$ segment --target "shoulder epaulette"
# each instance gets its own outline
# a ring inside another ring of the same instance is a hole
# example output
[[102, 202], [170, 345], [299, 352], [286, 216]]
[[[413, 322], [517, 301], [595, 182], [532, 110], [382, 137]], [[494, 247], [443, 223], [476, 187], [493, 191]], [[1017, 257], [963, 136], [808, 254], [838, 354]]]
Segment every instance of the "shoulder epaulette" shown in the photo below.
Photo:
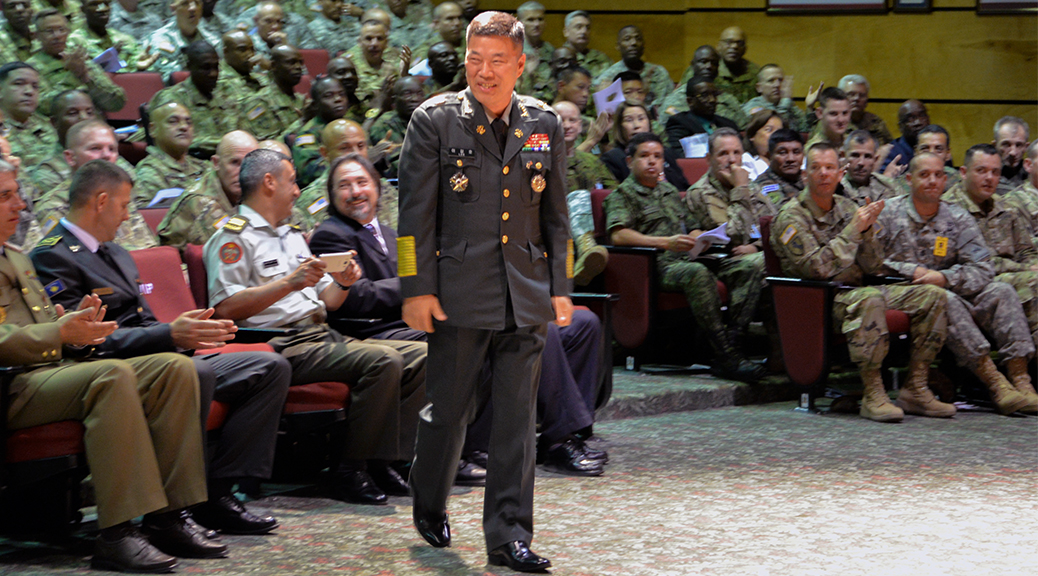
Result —
[[248, 220], [240, 216], [231, 217], [223, 227], [223, 229], [234, 233], [240, 233], [248, 224]]
[[11, 250], [19, 253], [23, 253], [21, 248], [10, 243], [5, 242], [3, 245], [5, 250]]
[[430, 98], [423, 103], [423, 106], [428, 107], [441, 106], [450, 102], [460, 100], [464, 98], [463, 93], [447, 92], [436, 95]]
[[54, 236], [49, 236], [39, 241], [37, 244], [38, 247], [44, 247], [49, 248], [54, 246], [62, 240], [64, 236], [58, 235], [52, 235]]

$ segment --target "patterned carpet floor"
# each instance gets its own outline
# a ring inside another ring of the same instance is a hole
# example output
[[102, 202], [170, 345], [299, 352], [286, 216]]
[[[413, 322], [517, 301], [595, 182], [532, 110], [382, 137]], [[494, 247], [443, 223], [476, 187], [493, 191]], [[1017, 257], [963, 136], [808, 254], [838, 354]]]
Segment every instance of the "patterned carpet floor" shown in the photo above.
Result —
[[[573, 576], [624, 575], [872, 576], [903, 575], [1021, 576], [1038, 574], [1038, 418], [1004, 417], [988, 412], [963, 412], [948, 421], [911, 417], [899, 425], [879, 425], [852, 415], [812, 415], [795, 412], [791, 401], [606, 421], [596, 426], [600, 446], [609, 450], [611, 462], [601, 478], [570, 478], [537, 470], [535, 550], [554, 561], [553, 574]], [[353, 506], [309, 494], [295, 486], [250, 503], [249, 507], [275, 514], [282, 522], [275, 534], [263, 537], [224, 536], [232, 551], [226, 560], [183, 560], [177, 573], [212, 575], [471, 575], [512, 573], [487, 565], [480, 523], [482, 489], [457, 489], [450, 503], [454, 547], [433, 550], [413, 530], [408, 499], [392, 498], [389, 507]], [[43, 545], [0, 541], [0, 574], [88, 574], [89, 545], [74, 553]]]

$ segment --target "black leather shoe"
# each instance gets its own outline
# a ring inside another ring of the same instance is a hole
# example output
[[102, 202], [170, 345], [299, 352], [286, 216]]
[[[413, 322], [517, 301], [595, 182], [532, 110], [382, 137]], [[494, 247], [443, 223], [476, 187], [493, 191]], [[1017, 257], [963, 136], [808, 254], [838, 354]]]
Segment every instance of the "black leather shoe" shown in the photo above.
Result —
[[602, 461], [588, 458], [585, 454], [583, 446], [578, 440], [570, 438], [547, 451], [543, 464], [549, 470], [562, 474], [576, 476], [600, 476], [603, 472]]
[[544, 572], [551, 567], [551, 563], [548, 559], [541, 557], [530, 550], [527, 544], [521, 541], [513, 541], [498, 547], [488, 553], [488, 561], [491, 565], [506, 566], [513, 570], [521, 572]]
[[413, 518], [415, 527], [419, 533], [431, 546], [439, 548], [445, 547], [449, 547], [451, 543], [451, 535], [447, 512], [428, 513], [422, 510], [420, 506], [416, 504], [413, 508]]
[[454, 484], [460, 486], [485, 486], [487, 473], [486, 469], [462, 457], [459, 461], [459, 465]]
[[192, 509], [192, 515], [197, 522], [203, 526], [229, 534], [252, 535], [265, 534], [278, 527], [278, 522], [273, 516], [257, 516], [248, 511], [242, 503], [232, 494], [227, 494], [210, 500]]
[[187, 509], [184, 509], [179, 512], [185, 522], [190, 529], [199, 533], [208, 539], [213, 540], [218, 539], [219, 535], [217, 531], [200, 525], [195, 521], [191, 514]]
[[91, 560], [91, 567], [95, 569], [125, 572], [152, 573], [168, 573], [173, 571], [177, 564], [176, 559], [158, 550], [134, 528], [126, 528], [119, 539], [113, 541], [109, 541], [100, 536], [96, 539], [95, 552]]
[[370, 475], [365, 470], [355, 470], [346, 472], [339, 472], [334, 475], [333, 484], [330, 495], [335, 499], [357, 504], [374, 505], [381, 505], [387, 502], [387, 495], [376, 486]]
[[609, 462], [609, 458], [607, 452], [602, 450], [593, 449], [585, 441], [578, 440], [579, 443], [584, 452], [585, 458], [598, 461], [603, 465]]
[[726, 362], [714, 368], [711, 372], [715, 375], [722, 378], [740, 381], [747, 383], [754, 383], [767, 375], [767, 370], [762, 365], [743, 359], [739, 359]]
[[467, 461], [471, 462], [484, 469], [488, 469], [488, 452], [477, 450], [463, 456]]
[[221, 558], [226, 556], [227, 546], [216, 541], [207, 539], [203, 533], [193, 530], [179, 515], [173, 524], [167, 527], [160, 527], [150, 523], [147, 515], [142, 526], [142, 530], [152, 545], [168, 555], [184, 558]]
[[410, 490], [406, 480], [393, 468], [387, 464], [380, 462], [369, 462], [367, 472], [377, 488], [382, 491], [385, 495], [394, 496], [410, 496]]

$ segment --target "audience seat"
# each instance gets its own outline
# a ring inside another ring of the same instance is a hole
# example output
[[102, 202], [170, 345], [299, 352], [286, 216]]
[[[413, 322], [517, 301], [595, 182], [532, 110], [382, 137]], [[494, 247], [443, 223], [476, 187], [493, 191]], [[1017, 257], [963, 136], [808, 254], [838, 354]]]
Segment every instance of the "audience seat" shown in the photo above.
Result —
[[300, 49], [299, 51], [302, 57], [304, 64], [309, 75], [316, 78], [319, 75], [327, 74], [327, 66], [330, 60], [330, 56], [327, 50], [323, 49]]
[[164, 218], [170, 207], [163, 207], [161, 208], [143, 208], [138, 210], [153, 233], [157, 233], [157, 229], [159, 225]]
[[707, 158], [679, 158], [677, 162], [690, 185], [694, 185], [702, 176], [708, 172], [709, 168], [709, 162]]
[[[846, 340], [842, 334], [833, 334], [832, 317], [833, 298], [838, 291], [847, 288], [836, 282], [808, 280], [783, 276], [779, 259], [769, 241], [773, 216], [764, 216], [759, 221], [764, 247], [767, 281], [772, 291], [777, 324], [786, 371], [791, 381], [802, 388], [800, 409], [816, 411], [815, 400], [826, 392], [824, 386], [836, 355], [845, 351]], [[911, 321], [903, 311], [887, 310], [886, 315], [892, 350], [899, 343], [906, 344]]]
[[135, 166], [147, 156], [147, 143], [143, 141], [137, 142], [120, 141], [118, 144], [119, 155]]
[[299, 94], [303, 94], [304, 96], [309, 97], [312, 83], [313, 77], [309, 75], [303, 75], [301, 78], [299, 83], [294, 87], [294, 91]]
[[107, 114], [107, 120], [124, 125], [135, 122], [140, 118], [139, 113], [140, 106], [150, 101], [153, 95], [165, 87], [161, 74], [156, 72], [132, 72], [130, 73], [109, 75], [115, 84], [123, 88], [126, 93], [126, 102], [122, 109]]
[[190, 72], [185, 70], [177, 70], [179, 71], [172, 72], [170, 77], [171, 81], [171, 85], [176, 85], [190, 77]]

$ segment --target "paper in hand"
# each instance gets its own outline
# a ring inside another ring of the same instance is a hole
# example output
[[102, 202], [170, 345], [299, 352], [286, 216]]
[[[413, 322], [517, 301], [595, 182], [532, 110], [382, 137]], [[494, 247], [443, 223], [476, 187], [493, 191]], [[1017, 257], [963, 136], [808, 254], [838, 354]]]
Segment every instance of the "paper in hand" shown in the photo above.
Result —
[[618, 79], [604, 89], [594, 93], [594, 99], [596, 110], [599, 114], [604, 113], [613, 114], [615, 111], [624, 100], [621, 80]]
[[702, 158], [708, 155], [709, 134], [705, 133], [699, 133], [680, 139], [685, 158]]
[[695, 245], [689, 252], [689, 258], [693, 260], [705, 250], [714, 244], [724, 245], [729, 243], [731, 239], [726, 233], [727, 222], [711, 230], [704, 232], [697, 237]]
[[92, 60], [105, 72], [114, 73], [125, 67], [125, 63], [120, 61], [118, 51], [114, 47], [104, 50], [104, 51]]

